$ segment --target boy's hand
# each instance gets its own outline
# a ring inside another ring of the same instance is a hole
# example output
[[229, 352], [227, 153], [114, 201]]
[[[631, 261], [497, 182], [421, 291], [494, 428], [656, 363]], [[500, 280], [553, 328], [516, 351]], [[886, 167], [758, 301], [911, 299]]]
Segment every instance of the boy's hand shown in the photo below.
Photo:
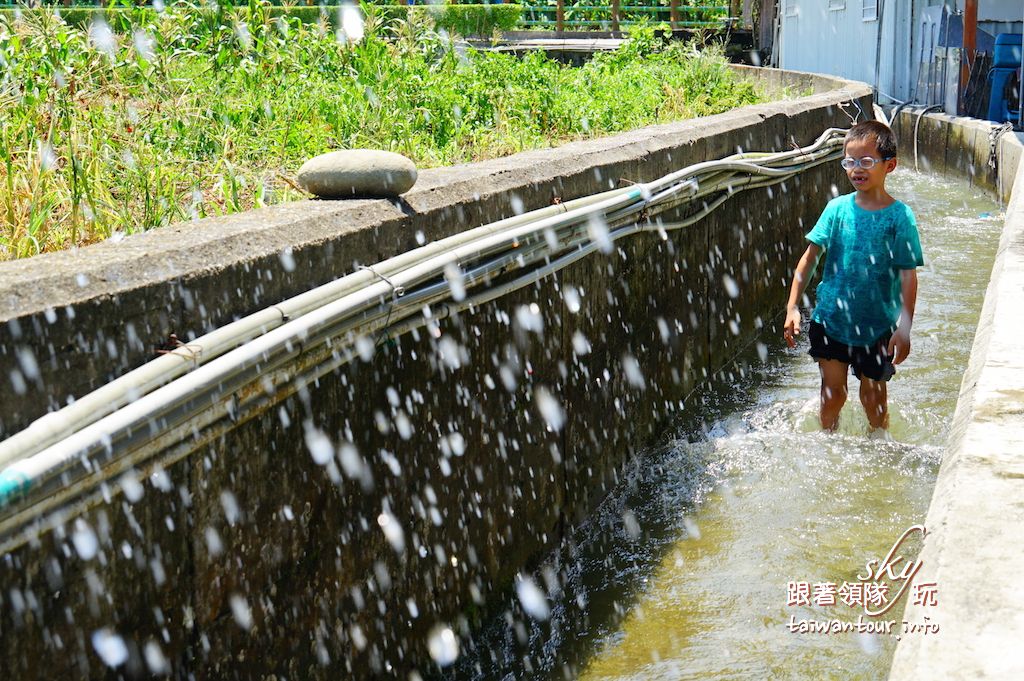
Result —
[[798, 307], [792, 305], [787, 312], [784, 328], [784, 337], [787, 343], [790, 348], [796, 348], [796, 343], [795, 336], [800, 335], [801, 319], [801, 315]]
[[894, 365], [898, 365], [904, 361], [910, 353], [911, 348], [910, 331], [901, 325], [893, 334], [889, 342], [887, 350], [888, 354]]

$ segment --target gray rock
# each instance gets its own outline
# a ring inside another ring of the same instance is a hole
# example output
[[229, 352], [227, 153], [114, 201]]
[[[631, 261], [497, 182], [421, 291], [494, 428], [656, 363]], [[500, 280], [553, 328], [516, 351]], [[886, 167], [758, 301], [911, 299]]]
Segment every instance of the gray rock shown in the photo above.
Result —
[[330, 152], [310, 159], [299, 169], [297, 178], [300, 185], [308, 191], [323, 198], [380, 197], [396, 197], [410, 189], [417, 179], [417, 169], [411, 160], [400, 154], [381, 150], [357, 149]]

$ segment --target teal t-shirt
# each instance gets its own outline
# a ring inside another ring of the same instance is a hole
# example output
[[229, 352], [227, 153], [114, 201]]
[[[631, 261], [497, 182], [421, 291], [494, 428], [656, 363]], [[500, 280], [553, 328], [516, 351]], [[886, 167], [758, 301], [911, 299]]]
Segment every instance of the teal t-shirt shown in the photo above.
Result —
[[885, 334], [895, 330], [902, 305], [900, 271], [922, 266], [924, 262], [915, 218], [910, 208], [899, 200], [878, 211], [868, 211], [856, 205], [855, 194], [851, 193], [834, 199], [828, 203], [814, 228], [805, 237], [825, 251], [821, 281], [816, 290], [816, 304], [811, 318], [823, 326], [830, 337], [848, 345], [868, 346]]

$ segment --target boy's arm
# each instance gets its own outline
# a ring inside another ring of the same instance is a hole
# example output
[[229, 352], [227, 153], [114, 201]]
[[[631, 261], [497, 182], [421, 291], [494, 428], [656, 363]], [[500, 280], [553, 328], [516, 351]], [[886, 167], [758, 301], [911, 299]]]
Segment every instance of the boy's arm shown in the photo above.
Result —
[[784, 326], [784, 337], [789, 347], [796, 347], [795, 336], [799, 335], [801, 320], [799, 308], [799, 303], [816, 267], [822, 248], [814, 243], [810, 243], [801, 258], [796, 268], [786, 309], [786, 320]]
[[900, 270], [902, 297], [902, 307], [898, 327], [891, 339], [888, 346], [888, 353], [892, 360], [893, 364], [899, 364], [905, 360], [910, 353], [911, 347], [910, 334], [915, 310], [918, 285], [917, 275], [915, 269]]

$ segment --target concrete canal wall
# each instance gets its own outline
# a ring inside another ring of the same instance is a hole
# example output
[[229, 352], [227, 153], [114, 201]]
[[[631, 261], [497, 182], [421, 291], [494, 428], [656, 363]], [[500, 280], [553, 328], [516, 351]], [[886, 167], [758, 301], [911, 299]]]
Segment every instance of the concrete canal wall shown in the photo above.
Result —
[[[613, 253], [583, 260], [553, 278], [413, 335], [379, 343], [373, 355], [328, 375], [225, 435], [193, 434], [190, 457], [153, 460], [53, 527], [9, 544], [0, 558], [0, 667], [17, 678], [80, 678], [161, 670], [177, 678], [326, 678], [431, 674], [427, 643], [440, 625], [460, 636], [510, 588], [517, 574], [545, 567], [538, 564], [603, 497], [638, 449], [666, 431], [695, 384], [726, 367], [780, 311], [805, 232], [844, 175], [833, 162], [773, 189], [739, 194], [709, 218], [684, 231], [623, 241]], [[221, 324], [419, 244], [513, 214], [515, 203], [528, 210], [601, 191], [623, 181], [652, 180], [678, 168], [743, 150], [780, 150], [810, 143], [827, 127], [847, 127], [858, 110], [871, 111], [867, 86], [813, 76], [746, 70], [745, 76], [813, 95], [471, 165], [426, 171], [403, 201], [304, 202], [168, 228], [85, 249], [0, 265], [0, 378], [5, 384], [0, 427], [8, 435], [44, 412], [147, 360], [170, 332], [185, 341]], [[560, 429], [547, 427], [553, 402], [564, 423]], [[569, 286], [578, 291], [579, 306], [564, 303]]]
[[[957, 405], [949, 441], [925, 523], [928, 534], [919, 557], [923, 565], [914, 583], [938, 585], [937, 605], [907, 605], [904, 621], [939, 625], [938, 633], [905, 635], [898, 645], [889, 677], [892, 681], [919, 679], [1024, 679], [1024, 590], [1020, 586], [1024, 529], [1024, 336], [1024, 171], [1021, 136], [1010, 132], [995, 139], [987, 122], [929, 114], [920, 122], [918, 147], [922, 166], [941, 174], [968, 177], [972, 183], [1009, 198], [1006, 220]], [[906, 149], [917, 121], [917, 113], [904, 112], [897, 123], [902, 146]], [[990, 263], [977, 263], [977, 267], [988, 268]]]
[[1016, 134], [1002, 130], [990, 122], [938, 113], [926, 113], [922, 116], [923, 109], [908, 108], [902, 111], [893, 126], [900, 143], [900, 157], [902, 165], [925, 172], [965, 179], [972, 185], [993, 193], [1003, 202], [1009, 201], [1015, 186], [1021, 154], [1021, 145]]

